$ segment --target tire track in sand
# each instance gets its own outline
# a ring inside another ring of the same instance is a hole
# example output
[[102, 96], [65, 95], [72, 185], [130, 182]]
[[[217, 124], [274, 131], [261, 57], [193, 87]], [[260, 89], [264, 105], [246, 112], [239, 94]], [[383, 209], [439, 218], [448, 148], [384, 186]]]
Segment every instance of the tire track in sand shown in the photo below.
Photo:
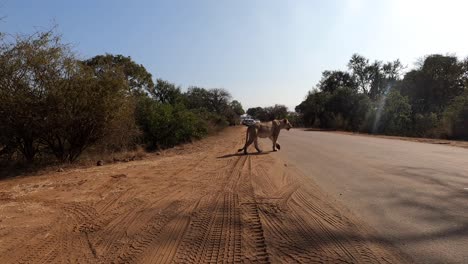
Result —
[[239, 182], [239, 194], [241, 197], [241, 204], [240, 202], [241, 211], [242, 227], [243, 257], [242, 261], [245, 263], [269, 263], [270, 261], [266, 243], [262, 224], [259, 213], [259, 209], [252, 183], [252, 159], [249, 155], [248, 162], [248, 168]]
[[[171, 193], [165, 196], [158, 204], [166, 204], [172, 201], [179, 201], [184, 200], [183, 197], [189, 197], [186, 203], [180, 202], [179, 208], [169, 208], [161, 212], [152, 219], [146, 222], [150, 223], [146, 228], [139, 230], [137, 239], [132, 242], [120, 247], [116, 263], [167, 263], [172, 261], [180, 244], [183, 243], [183, 238], [189, 226], [193, 214], [200, 206], [200, 197], [198, 203], [190, 198], [196, 194], [196, 189], [192, 188], [184, 188], [193, 184], [193, 182], [187, 182], [184, 184], [179, 184], [180, 190], [189, 189], [182, 193], [178, 192]], [[196, 179], [200, 178], [204, 174], [206, 170], [196, 173], [198, 166], [207, 167], [212, 161], [207, 160], [207, 155], [203, 155], [197, 162], [192, 162], [193, 166], [186, 166], [183, 170], [178, 169], [176, 174], [192, 173], [192, 177]], [[224, 162], [217, 164], [224, 166], [218, 171], [219, 177], [228, 181], [235, 178], [236, 166], [240, 166], [242, 160], [238, 160], [231, 166], [225, 166]], [[207, 245], [208, 253], [210, 246], [213, 248], [212, 252], [216, 252], [216, 244]], [[215, 258], [213, 254], [207, 254], [211, 258]], [[233, 219], [232, 215], [224, 219]], [[208, 241], [217, 241], [213, 237]], [[231, 171], [227, 173], [224, 168]], [[228, 177], [231, 173], [234, 177]], [[195, 204], [195, 206], [186, 206]], [[224, 237], [224, 233], [220, 236]], [[219, 186], [224, 186], [224, 183]]]
[[263, 197], [258, 204], [260, 217], [262, 222], [267, 246], [273, 262], [292, 263], [403, 263], [407, 261], [392, 254], [366, 238], [368, 232], [362, 223], [343, 214], [344, 209], [332, 201], [309, 179], [296, 170], [285, 165], [277, 158], [270, 156], [259, 156], [255, 158], [262, 166], [270, 163], [270, 169], [259, 168], [253, 170], [255, 182], [256, 192], [263, 194], [271, 194], [271, 197]]
[[212, 193], [201, 199], [197, 210], [193, 212], [190, 225], [175, 256], [175, 263], [206, 263], [229, 262], [239, 262], [241, 258], [241, 229], [240, 216], [237, 196], [234, 192], [244, 166], [247, 160], [246, 156], [239, 156], [228, 170], [219, 172], [219, 176], [224, 178], [220, 184], [216, 188]]

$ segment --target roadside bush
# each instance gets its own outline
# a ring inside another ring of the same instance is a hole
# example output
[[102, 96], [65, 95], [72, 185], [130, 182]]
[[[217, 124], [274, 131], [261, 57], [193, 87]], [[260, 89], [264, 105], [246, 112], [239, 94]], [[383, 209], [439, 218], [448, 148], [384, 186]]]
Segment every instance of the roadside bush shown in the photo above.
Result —
[[47, 109], [46, 94], [49, 75], [55, 75], [56, 66], [60, 63], [58, 60], [61, 54], [61, 47], [55, 44], [53, 37], [47, 33], [34, 35], [30, 38], [18, 38], [11, 42], [7, 42], [2, 39], [2, 43], [0, 49], [0, 134], [1, 132], [0, 140], [7, 140], [0, 143], [8, 148], [10, 152], [12, 147], [19, 151], [28, 162], [32, 162], [34, 158], [40, 149], [40, 136], [44, 130], [43, 123]]
[[403, 64], [398, 60], [391, 61], [386, 63], [379, 61], [372, 62], [368, 59], [358, 54], [354, 54], [348, 64], [348, 71], [324, 71], [321, 79], [313, 90], [309, 91], [305, 99], [295, 109], [300, 115], [305, 125], [366, 132], [405, 136], [432, 137], [445, 137], [457, 139], [467, 138], [467, 114], [465, 108], [465, 100], [468, 87], [468, 58], [461, 60], [455, 56], [451, 55], [432, 54], [424, 57], [415, 68], [405, 73]]
[[316, 91], [309, 93], [305, 101], [300, 104], [295, 110], [301, 113], [305, 124], [310, 126], [315, 124], [318, 118], [319, 127], [329, 129], [337, 129], [357, 131], [361, 128], [366, 120], [366, 115], [368, 112], [371, 104], [370, 100], [366, 95], [358, 93], [356, 90], [346, 87], [339, 87], [332, 91], [333, 92]]
[[[131, 108], [131, 98], [125, 95], [128, 89], [125, 84], [123, 74], [118, 72], [108, 73], [96, 79], [91, 70], [79, 63], [76, 69], [70, 69], [69, 78], [62, 80], [63, 84], [52, 89], [49, 94], [49, 111], [45, 125], [50, 128], [41, 137], [47, 146], [54, 154], [58, 160], [71, 162], [75, 161], [84, 149], [106, 138], [110, 139], [127, 128], [133, 118]], [[116, 147], [121, 143], [108, 141], [108, 144]], [[126, 138], [131, 138], [131, 134], [126, 134]]]
[[53, 159], [63, 162], [75, 162], [83, 152], [95, 157], [103, 153], [132, 151], [138, 148], [138, 144], [143, 144], [152, 149], [170, 147], [202, 137], [227, 126], [239, 124], [239, 115], [244, 112], [239, 101], [231, 101], [231, 95], [224, 89], [191, 88], [187, 93], [182, 93], [181, 89], [170, 82], [159, 80], [154, 85], [151, 74], [142, 65], [135, 62], [129, 57], [109, 54], [99, 55], [87, 60], [79, 60], [69, 47], [61, 42], [60, 38], [53, 31], [36, 33], [28, 36], [9, 37], [7, 42], [4, 34], [0, 34], [0, 166], [4, 167], [25, 159], [28, 167], [35, 161], [34, 167], [51, 164]]
[[203, 108], [198, 108], [200, 109], [191, 109], [192, 112], [204, 123], [207, 128], [208, 133], [212, 133], [217, 132], [225, 128], [230, 124], [228, 120], [223, 116], [207, 110]]
[[446, 137], [456, 139], [468, 139], [468, 92], [465, 92], [463, 95], [456, 97], [443, 113], [441, 125], [444, 133]]
[[237, 114], [231, 109], [227, 109], [224, 114], [225, 118], [228, 123], [229, 126], [232, 126], [240, 124], [240, 116]]
[[408, 101], [408, 97], [404, 97], [397, 90], [392, 90], [387, 96], [385, 100], [385, 104], [380, 117], [377, 121], [377, 132], [386, 134], [391, 135], [408, 135], [412, 125], [411, 122], [411, 106]]
[[[52, 154], [61, 162], [74, 162], [84, 150], [90, 146], [107, 137], [110, 139], [118, 133], [123, 133], [121, 128], [126, 129], [132, 126], [133, 119], [132, 100], [128, 93], [128, 83], [122, 70], [114, 67], [106, 72], [105, 65], [101, 65], [101, 74], [97, 75], [93, 70], [76, 59], [66, 45], [61, 44], [60, 39], [51, 32], [38, 33], [28, 37], [19, 37], [10, 43], [3, 43], [0, 53], [0, 122], [1, 140], [0, 144], [5, 152], [12, 152], [19, 151], [30, 164], [39, 152], [43, 157]], [[131, 139], [133, 135], [126, 133], [126, 138]], [[123, 142], [113, 142], [114, 147]]]
[[[240, 103], [236, 100], [230, 101], [232, 97], [228, 91], [219, 88], [207, 89], [199, 87], [189, 87], [188, 91], [184, 94], [185, 98], [184, 103], [187, 107], [189, 109], [201, 115], [203, 120], [208, 120], [211, 126], [214, 124], [216, 128], [221, 128], [225, 126], [224, 122], [227, 122], [227, 125], [236, 125], [240, 123], [240, 116], [244, 111]], [[207, 113], [213, 113], [214, 115], [207, 115]]]
[[305, 100], [295, 108], [295, 111], [299, 113], [303, 120], [304, 126], [318, 126], [323, 127], [323, 123], [324, 123], [321, 119], [325, 111], [325, 102], [329, 101], [330, 94], [325, 92], [321, 92], [314, 90], [309, 92]]
[[376, 107], [375, 103], [370, 103], [370, 105], [365, 115], [364, 120], [360, 127], [359, 127], [358, 131], [366, 133], [377, 133], [377, 132], [374, 128], [376, 120], [377, 110], [377, 105]]
[[347, 128], [347, 123], [342, 114], [340, 113], [337, 114], [331, 113], [331, 118], [328, 124], [328, 128], [330, 128], [336, 130], [345, 130], [346, 126]]
[[368, 97], [363, 94], [357, 94], [353, 93], [351, 98], [354, 104], [349, 113], [348, 120], [347, 130], [355, 131], [359, 131], [363, 126], [365, 124], [366, 120], [369, 116], [370, 109], [372, 108], [372, 102]]
[[174, 146], [180, 143], [189, 142], [193, 139], [200, 138], [207, 134], [207, 128], [204, 122], [199, 119], [194, 113], [186, 109], [184, 105], [180, 104], [174, 106], [169, 104], [162, 104], [146, 96], [139, 98], [136, 110], [136, 117], [137, 123], [142, 131], [144, 141], [151, 150], [170, 147]]
[[287, 118], [292, 125], [296, 128], [304, 127], [303, 119], [302, 118], [298, 113], [294, 112], [288, 112]]
[[412, 134], [415, 136], [420, 137], [439, 137], [438, 133], [436, 129], [439, 123], [438, 119], [437, 114], [433, 113], [423, 114], [418, 113], [414, 115], [413, 120], [413, 130]]

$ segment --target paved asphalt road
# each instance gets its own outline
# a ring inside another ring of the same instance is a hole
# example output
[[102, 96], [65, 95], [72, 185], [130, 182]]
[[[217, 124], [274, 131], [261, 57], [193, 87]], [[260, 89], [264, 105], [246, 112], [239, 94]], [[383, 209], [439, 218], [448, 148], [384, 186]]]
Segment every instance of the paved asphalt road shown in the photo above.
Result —
[[[327, 192], [348, 207], [351, 211], [378, 231], [377, 239], [385, 238], [413, 258], [416, 263], [468, 263], [468, 149], [440, 145], [334, 133], [294, 130], [282, 132], [279, 138], [282, 148], [277, 154], [309, 176]], [[262, 145], [265, 150], [269, 149], [271, 143], [262, 140]]]

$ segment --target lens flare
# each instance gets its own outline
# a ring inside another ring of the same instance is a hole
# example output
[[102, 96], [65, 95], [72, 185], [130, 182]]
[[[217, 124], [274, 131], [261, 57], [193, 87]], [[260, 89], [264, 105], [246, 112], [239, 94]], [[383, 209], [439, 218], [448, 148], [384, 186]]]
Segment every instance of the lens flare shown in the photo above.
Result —
[[392, 89], [393, 83], [388, 83], [383, 94], [379, 101], [377, 108], [376, 114], [373, 125], [372, 132], [372, 133], [376, 133], [378, 132], [378, 128], [383, 110], [385, 106], [387, 97], [391, 89]]

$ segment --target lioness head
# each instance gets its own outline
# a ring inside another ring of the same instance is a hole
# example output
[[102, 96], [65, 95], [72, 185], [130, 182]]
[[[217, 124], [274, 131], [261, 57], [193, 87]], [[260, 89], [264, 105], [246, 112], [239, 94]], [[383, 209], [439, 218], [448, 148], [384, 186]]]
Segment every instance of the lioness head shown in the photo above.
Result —
[[292, 125], [286, 117], [285, 119], [281, 120], [282, 126], [282, 127], [287, 129], [288, 131], [293, 127]]

